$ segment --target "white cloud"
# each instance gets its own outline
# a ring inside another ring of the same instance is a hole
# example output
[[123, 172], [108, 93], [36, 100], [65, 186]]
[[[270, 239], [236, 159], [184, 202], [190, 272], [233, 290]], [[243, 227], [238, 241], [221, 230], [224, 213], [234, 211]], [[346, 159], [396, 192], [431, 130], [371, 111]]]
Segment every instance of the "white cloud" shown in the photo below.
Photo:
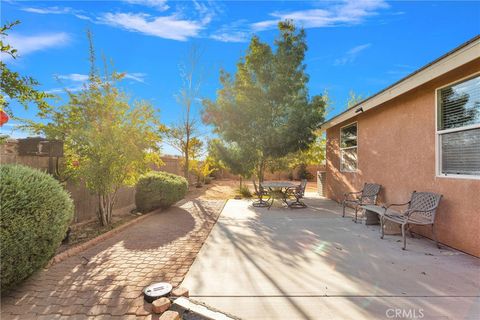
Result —
[[[160, 16], [144, 13], [120, 12], [107, 12], [94, 16], [83, 11], [67, 7], [51, 6], [53, 7], [23, 7], [21, 10], [32, 13], [41, 14], [70, 14], [82, 20], [88, 20], [96, 24], [104, 24], [130, 31], [137, 32], [166, 39], [185, 41], [189, 38], [198, 36], [212, 20], [219, 10], [218, 5], [207, 2], [192, 1], [191, 5], [186, 6], [182, 5], [176, 5], [175, 11], [168, 15]], [[166, 0], [123, 0], [123, 2], [135, 5], [140, 5], [154, 8], [160, 11], [165, 11], [169, 9]], [[239, 39], [240, 34], [237, 33], [235, 38]], [[226, 39], [226, 34], [221, 38]], [[230, 35], [229, 42], [233, 39]]]
[[289, 12], [274, 12], [270, 14], [274, 19], [262, 21], [251, 24], [252, 30], [259, 31], [275, 28], [279, 21], [287, 19], [291, 19], [306, 28], [314, 28], [327, 27], [339, 25], [349, 25], [362, 23], [368, 17], [376, 14], [379, 9], [387, 8], [388, 4], [383, 0], [345, 0], [339, 3], [337, 2], [333, 4], [329, 3], [329, 7], [326, 8], [302, 10]]
[[80, 10], [75, 10], [69, 7], [61, 7], [55, 6], [53, 7], [46, 7], [42, 8], [32, 7], [25, 7], [21, 8], [21, 10], [26, 12], [40, 14], [71, 14], [80, 19], [92, 21], [93, 20], [82, 11]]
[[67, 7], [61, 7], [55, 6], [53, 7], [37, 8], [33, 7], [29, 7], [21, 8], [22, 11], [39, 14], [66, 14], [74, 12], [71, 8]]
[[92, 21], [93, 20], [89, 17], [83, 14], [74, 14], [75, 17], [79, 18], [79, 19]]
[[160, 11], [165, 11], [169, 9], [169, 7], [167, 4], [167, 0], [123, 0], [124, 2], [137, 5], [141, 5], [154, 8]]
[[169, 39], [183, 41], [187, 40], [188, 38], [197, 36], [209, 21], [200, 21], [186, 20], [175, 14], [168, 16], [153, 17], [147, 14], [137, 13], [105, 13], [99, 20], [99, 22], [112, 26], [122, 28], [130, 31], [139, 32], [148, 35]]
[[124, 76], [125, 79], [128, 79], [136, 81], [141, 83], [145, 83], [145, 79], [146, 75], [145, 73], [126, 73]]
[[344, 65], [353, 63], [361, 52], [370, 47], [372, 45], [369, 43], [365, 44], [364, 44], [356, 46], [347, 51], [343, 57], [339, 58], [338, 58], [334, 61], [334, 65]]
[[231, 32], [224, 32], [216, 33], [210, 36], [211, 39], [217, 40], [223, 42], [247, 42], [248, 40], [249, 33], [241, 31], [233, 31]]
[[58, 88], [54, 88], [49, 90], [46, 90], [45, 93], [50, 94], [58, 94], [63, 93], [66, 91], [73, 93], [76, 92], [80, 91], [84, 88], [84, 84], [83, 83], [77, 85], [65, 87]]
[[[185, 41], [193, 37], [200, 37], [202, 32], [217, 14], [220, 10], [218, 5], [208, 2], [194, 1], [190, 2], [180, 2], [175, 4], [175, 10], [168, 14], [162, 15], [134, 12], [108, 12], [101, 15], [95, 21], [95, 23], [101, 23], [130, 31], [137, 32], [166, 39]], [[133, 0], [136, 4], [153, 5], [151, 1], [137, 0]], [[160, 5], [159, 0], [155, 4]]]
[[[58, 94], [63, 93], [66, 91], [77, 92], [83, 89], [88, 82], [89, 76], [86, 74], [70, 73], [72, 74], [54, 75], [55, 78], [59, 80], [66, 80], [68, 84], [62, 87], [55, 88], [45, 91], [46, 93], [53, 94]], [[124, 73], [124, 79], [129, 79], [141, 83], [145, 83], [145, 78], [147, 75], [146, 73], [134, 72], [132, 73]]]
[[224, 42], [247, 42], [250, 34], [250, 30], [245, 28], [246, 23], [247, 24], [246, 20], [238, 20], [228, 24], [226, 24], [217, 29], [214, 33], [210, 35], [210, 38], [216, 40]]
[[[54, 75], [54, 77], [60, 80], [66, 80], [74, 82], [79, 82], [84, 83], [89, 80], [89, 75], [85, 74], [72, 73], [70, 74], [58, 75]], [[122, 74], [124, 74], [124, 78], [127, 79], [133, 80], [138, 82], [145, 83], [145, 78], [147, 75], [146, 73], [142, 73], [138, 72], [128, 73], [126, 72]]]
[[[30, 54], [34, 52], [67, 45], [70, 41], [70, 35], [64, 32], [59, 32], [57, 33], [49, 33], [34, 35], [29, 36], [12, 33], [8, 35], [7, 42], [10, 45], [14, 48], [18, 50], [18, 56], [21, 57]], [[5, 55], [4, 58], [9, 59]]]
[[71, 73], [73, 74], [61, 75], [57, 75], [56, 78], [63, 80], [68, 80], [76, 82], [84, 82], [88, 80], [89, 76], [85, 74]]

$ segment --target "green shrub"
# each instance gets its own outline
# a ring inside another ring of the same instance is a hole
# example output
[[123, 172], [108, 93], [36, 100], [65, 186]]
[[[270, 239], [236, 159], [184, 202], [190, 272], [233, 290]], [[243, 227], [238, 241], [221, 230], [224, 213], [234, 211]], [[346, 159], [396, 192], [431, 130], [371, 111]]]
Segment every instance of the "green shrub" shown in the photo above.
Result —
[[136, 192], [135, 199], [137, 210], [141, 212], [147, 212], [157, 208], [165, 208], [170, 206], [180, 200], [184, 198], [188, 190], [188, 184], [186, 179], [180, 176], [164, 172], [152, 171], [140, 177], [136, 187]]
[[288, 174], [287, 178], [289, 179], [287, 180], [293, 181], [294, 179], [294, 175], [292, 171], [291, 170]]
[[1, 252], [0, 267], [2, 292], [25, 279], [33, 273], [44, 266], [55, 253], [65, 235], [73, 216], [74, 208], [73, 203], [69, 195], [58, 182], [51, 176], [38, 170], [18, 165], [0, 165], [0, 220], [1, 226], [0, 230]]
[[248, 187], [244, 185], [238, 189], [239, 194], [243, 197], [246, 198], [251, 198], [252, 196], [252, 195]]
[[299, 180], [305, 179], [310, 180], [314, 178], [314, 176], [307, 170], [307, 166], [305, 164], [301, 164], [298, 169], [298, 171], [297, 175]]

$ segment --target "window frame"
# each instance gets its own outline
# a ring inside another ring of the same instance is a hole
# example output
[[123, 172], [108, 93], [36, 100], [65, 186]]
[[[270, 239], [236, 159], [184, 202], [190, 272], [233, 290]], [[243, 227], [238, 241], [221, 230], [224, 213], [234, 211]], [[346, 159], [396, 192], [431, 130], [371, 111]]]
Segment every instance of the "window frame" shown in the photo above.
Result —
[[[340, 127], [339, 134], [339, 170], [340, 172], [349, 173], [354, 173], [358, 172], [358, 149], [359, 145], [358, 132], [358, 121], [354, 121], [352, 122]], [[357, 142], [356, 146], [342, 148], [342, 129], [354, 125], [352, 124], [356, 124], [356, 138]], [[357, 154], [356, 166], [355, 170], [344, 170], [342, 165], [343, 163], [342, 151], [345, 150], [350, 149], [354, 149], [352, 148], [356, 148]]]
[[473, 129], [480, 129], [480, 123], [476, 124], [469, 125], [457, 128], [453, 128], [441, 130], [439, 130], [439, 111], [440, 105], [439, 101], [440, 97], [439, 93], [442, 89], [453, 86], [460, 83], [467, 81], [476, 77], [480, 76], [480, 72], [476, 72], [451, 82], [435, 89], [435, 105], [434, 103], [435, 111], [435, 177], [437, 178], [460, 179], [480, 180], [480, 175], [452, 174], [446, 174], [442, 173], [442, 161], [441, 152], [442, 152], [440, 143], [441, 139], [441, 135], [454, 132], [458, 132], [465, 131]]

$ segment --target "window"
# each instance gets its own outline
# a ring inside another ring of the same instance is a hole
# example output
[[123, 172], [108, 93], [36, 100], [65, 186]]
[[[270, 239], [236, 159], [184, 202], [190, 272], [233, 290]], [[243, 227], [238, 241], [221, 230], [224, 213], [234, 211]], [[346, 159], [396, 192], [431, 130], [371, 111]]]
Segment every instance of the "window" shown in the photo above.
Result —
[[451, 176], [471, 178], [480, 178], [480, 74], [467, 80], [442, 88], [437, 91], [437, 137], [438, 155], [437, 159], [438, 167], [438, 174], [441, 176]]
[[340, 131], [340, 170], [343, 172], [355, 172], [357, 169], [357, 123], [353, 123], [341, 128]]

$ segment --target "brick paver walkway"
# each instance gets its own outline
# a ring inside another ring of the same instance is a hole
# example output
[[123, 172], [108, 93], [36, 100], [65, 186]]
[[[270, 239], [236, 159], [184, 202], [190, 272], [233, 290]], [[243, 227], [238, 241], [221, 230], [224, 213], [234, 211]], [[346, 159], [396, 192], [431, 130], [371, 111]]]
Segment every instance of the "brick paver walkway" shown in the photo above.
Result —
[[1, 303], [1, 319], [130, 319], [150, 319], [156, 317], [151, 315], [151, 305], [143, 301], [142, 288], [153, 282], [166, 281], [175, 286], [181, 282], [188, 270], [218, 217], [224, 204], [224, 200], [193, 200], [163, 212], [156, 213], [99, 244], [81, 253], [36, 274], [16, 289], [4, 294]]

